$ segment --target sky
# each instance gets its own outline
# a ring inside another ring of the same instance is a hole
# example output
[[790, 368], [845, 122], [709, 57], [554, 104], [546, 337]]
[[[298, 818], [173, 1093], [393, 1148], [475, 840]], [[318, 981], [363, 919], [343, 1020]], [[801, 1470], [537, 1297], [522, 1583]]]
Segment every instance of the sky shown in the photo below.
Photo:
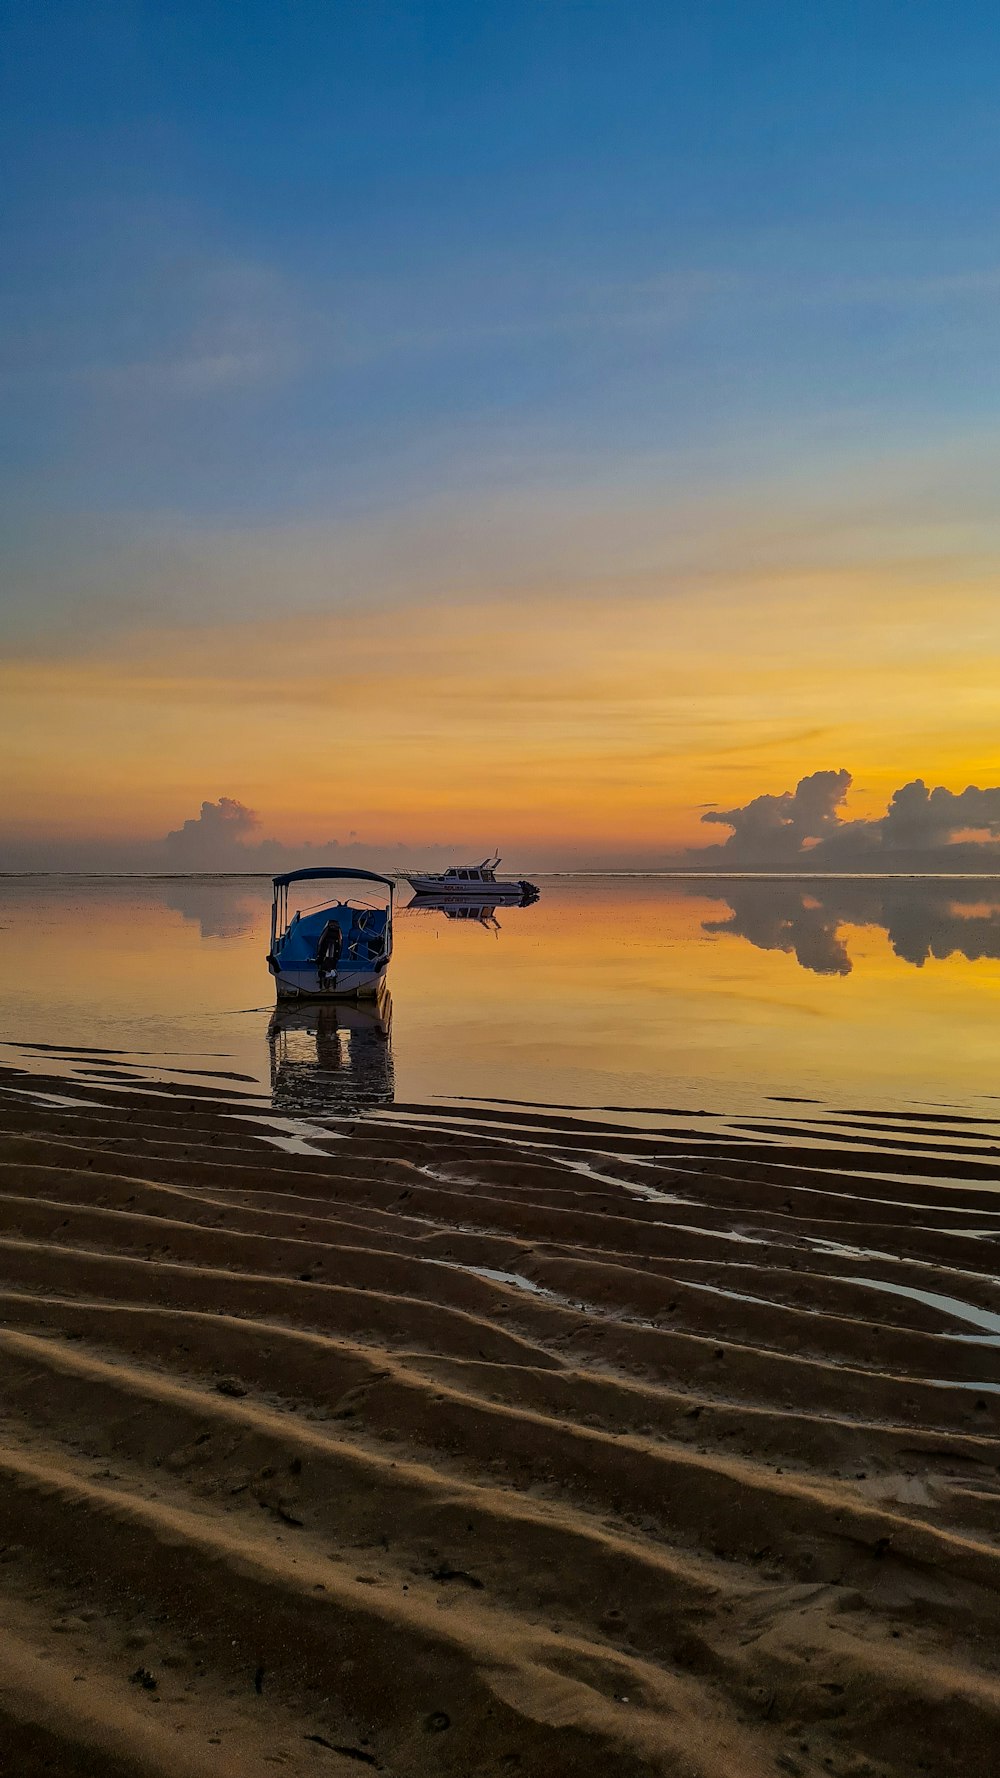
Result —
[[[86, 868], [183, 855], [225, 862], [235, 845], [422, 858], [481, 856], [496, 844], [523, 867], [645, 866], [721, 845], [736, 862], [748, 825], [703, 823], [830, 771], [851, 776], [834, 816], [868, 846], [896, 793], [914, 780], [955, 793], [1000, 785], [1000, 12], [986, 3], [871, 0], [451, 4], [137, 4], [39, 0], [4, 16], [0, 104], [0, 868]], [[206, 806], [254, 811], [231, 830], [209, 815], [210, 843], [169, 841]], [[969, 846], [998, 838], [990, 819], [928, 841]]]

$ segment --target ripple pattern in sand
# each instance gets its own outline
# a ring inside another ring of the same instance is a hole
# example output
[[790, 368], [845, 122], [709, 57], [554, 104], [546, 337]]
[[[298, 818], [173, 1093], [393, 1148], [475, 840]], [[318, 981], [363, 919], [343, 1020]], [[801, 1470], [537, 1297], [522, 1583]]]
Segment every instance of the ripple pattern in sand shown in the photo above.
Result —
[[882, 1778], [993, 1772], [1000, 1716], [997, 1658], [1000, 1417], [995, 1191], [978, 1170], [963, 1184], [844, 1169], [838, 1152], [776, 1155], [747, 1136], [720, 1149], [694, 1131], [661, 1162], [602, 1133], [578, 1141], [555, 1120], [502, 1133], [490, 1115], [443, 1122], [428, 1111], [312, 1131], [304, 1152], [282, 1153], [221, 1091], [73, 1081], [9, 1071], [0, 1108], [0, 1737], [19, 1774], [354, 1774], [363, 1766], [395, 1778], [561, 1778], [794, 1774]]

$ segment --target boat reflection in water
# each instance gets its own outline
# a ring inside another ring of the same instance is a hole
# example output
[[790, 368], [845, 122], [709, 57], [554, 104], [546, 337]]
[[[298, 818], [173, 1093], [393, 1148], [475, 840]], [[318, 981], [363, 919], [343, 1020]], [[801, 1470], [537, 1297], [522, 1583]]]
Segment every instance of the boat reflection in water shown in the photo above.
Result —
[[440, 913], [452, 921], [476, 922], [497, 934], [502, 930], [497, 914], [497, 908], [527, 908], [539, 899], [539, 892], [535, 886], [528, 884], [519, 885], [512, 889], [496, 883], [486, 894], [485, 885], [480, 895], [461, 897], [453, 893], [436, 894], [420, 891], [404, 906], [407, 913]]
[[430, 897], [417, 896], [406, 905], [406, 912], [442, 913], [448, 920], [478, 923], [498, 934], [502, 927], [496, 915], [496, 905], [487, 905], [476, 903], [461, 903], [437, 901]]
[[392, 1002], [387, 989], [374, 1001], [331, 1000], [277, 1005], [268, 1029], [272, 1098], [276, 1109], [309, 1116], [351, 1115], [393, 1103], [395, 1082], [391, 1038]]

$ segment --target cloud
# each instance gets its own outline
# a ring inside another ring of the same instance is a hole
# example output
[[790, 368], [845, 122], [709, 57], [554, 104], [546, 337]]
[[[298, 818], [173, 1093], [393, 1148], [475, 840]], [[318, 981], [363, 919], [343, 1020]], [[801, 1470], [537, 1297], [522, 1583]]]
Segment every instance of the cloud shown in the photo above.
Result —
[[704, 823], [729, 826], [733, 832], [722, 848], [749, 858], [783, 859], [800, 855], [806, 848], [830, 836], [842, 823], [838, 812], [852, 783], [851, 773], [843, 769], [837, 771], [820, 771], [800, 780], [794, 792], [760, 795], [744, 806], [724, 811], [712, 809], [700, 817]]
[[137, 400], [201, 398], [221, 392], [283, 383], [298, 372], [303, 362], [303, 336], [309, 329], [291, 291], [271, 268], [231, 259], [213, 259], [194, 255], [159, 267], [155, 277], [149, 276], [137, 302], [145, 317], [146, 349], [139, 355], [125, 355], [83, 367], [79, 375], [96, 392]]
[[171, 867], [185, 871], [207, 871], [270, 872], [292, 864], [348, 861], [341, 856], [356, 850], [354, 845], [345, 848], [335, 839], [316, 845], [286, 846], [281, 840], [260, 836], [261, 823], [256, 811], [235, 798], [221, 795], [217, 802], [203, 801], [198, 816], [187, 819], [179, 829], [168, 832], [163, 842], [163, 850]]
[[[707, 861], [741, 869], [756, 825], [756, 863], [796, 865], [803, 837], [828, 849], [848, 811], [836, 804], [819, 833], [809, 831], [817, 808], [792, 787], [812, 767], [865, 760], [864, 791], [853, 786], [850, 813], [883, 814], [891, 791], [926, 766], [953, 788], [994, 779], [996, 693], [995, 548], [948, 562], [934, 553], [955, 539], [905, 528], [915, 553], [876, 570], [872, 560], [887, 542], [884, 513], [876, 512], [871, 535], [839, 498], [809, 526], [792, 489], [784, 516], [763, 488], [749, 515], [746, 488], [695, 498], [689, 486], [608, 490], [576, 481], [527, 493], [518, 477], [480, 496], [459, 487], [432, 499], [332, 512], [322, 520], [197, 525], [179, 518], [66, 520], [47, 541], [12, 540], [1, 622], [0, 752], [10, 754], [0, 838], [6, 858], [24, 834], [42, 862], [75, 833], [74, 859], [97, 834], [159, 840], [219, 786], [266, 811], [264, 833], [319, 842], [354, 831], [381, 839], [457, 833], [473, 848], [484, 822], [531, 866], [577, 862], [660, 865], [731, 831], [721, 820], [700, 829], [695, 802], [741, 812], [758, 790], [781, 793], [745, 819], [741, 845], [713, 851]], [[942, 519], [941, 499], [927, 498], [925, 520]], [[880, 476], [870, 473], [869, 501], [877, 508]], [[957, 497], [945, 478], [945, 515]]]
[[730, 827], [730, 836], [721, 846], [688, 853], [688, 862], [710, 858], [720, 864], [784, 868], [797, 862], [810, 869], [993, 869], [1000, 863], [1000, 787], [984, 788], [969, 786], [957, 793], [941, 786], [929, 790], [923, 779], [914, 779], [893, 791], [885, 815], [874, 819], [846, 819], [840, 814], [853, 780], [848, 770], [816, 772], [800, 779], [795, 791], [760, 795], [744, 805], [727, 810], [711, 809], [700, 817], [703, 823]]
[[308, 842], [286, 843], [274, 837], [261, 837], [261, 821], [255, 811], [234, 797], [220, 796], [217, 802], [203, 801], [198, 816], [187, 819], [180, 828], [167, 833], [161, 845], [146, 854], [146, 865], [161, 863], [171, 870], [186, 872], [229, 872], [267, 875], [281, 870], [319, 865], [381, 869], [433, 868], [445, 860], [452, 864], [461, 849], [452, 845], [426, 844], [415, 847], [400, 843], [379, 845], [364, 841], [353, 829], [346, 844], [333, 837], [316, 845]]
[[181, 828], [167, 834], [164, 844], [168, 854], [179, 865], [187, 869], [220, 868], [220, 862], [236, 854], [242, 858], [260, 826], [256, 813], [237, 800], [223, 795], [216, 803], [203, 801], [198, 817], [186, 819]]
[[1000, 787], [982, 789], [972, 786], [957, 794], [939, 786], [929, 791], [921, 778], [904, 785], [894, 793], [885, 817], [878, 824], [883, 845], [893, 848], [947, 844], [959, 833], [970, 830], [986, 832], [992, 840], [1000, 836]]

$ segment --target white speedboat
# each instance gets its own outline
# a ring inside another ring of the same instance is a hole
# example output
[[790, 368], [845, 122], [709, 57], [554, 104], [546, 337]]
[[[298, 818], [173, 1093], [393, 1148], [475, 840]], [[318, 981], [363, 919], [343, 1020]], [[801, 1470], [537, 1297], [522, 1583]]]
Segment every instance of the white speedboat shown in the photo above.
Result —
[[[270, 949], [266, 961], [275, 981], [278, 1000], [376, 997], [381, 992], [392, 949], [393, 880], [367, 870], [339, 868], [308, 868], [274, 877]], [[332, 880], [364, 881], [382, 885], [389, 894], [378, 903], [353, 900], [324, 901], [289, 913], [289, 886]]]
[[495, 875], [501, 859], [497, 855], [478, 864], [462, 867], [452, 867], [440, 874], [406, 874], [406, 880], [410, 882], [417, 895], [438, 898], [455, 898], [468, 903], [475, 902], [496, 904], [503, 901], [528, 901], [537, 899], [538, 889], [524, 879], [500, 879]]

